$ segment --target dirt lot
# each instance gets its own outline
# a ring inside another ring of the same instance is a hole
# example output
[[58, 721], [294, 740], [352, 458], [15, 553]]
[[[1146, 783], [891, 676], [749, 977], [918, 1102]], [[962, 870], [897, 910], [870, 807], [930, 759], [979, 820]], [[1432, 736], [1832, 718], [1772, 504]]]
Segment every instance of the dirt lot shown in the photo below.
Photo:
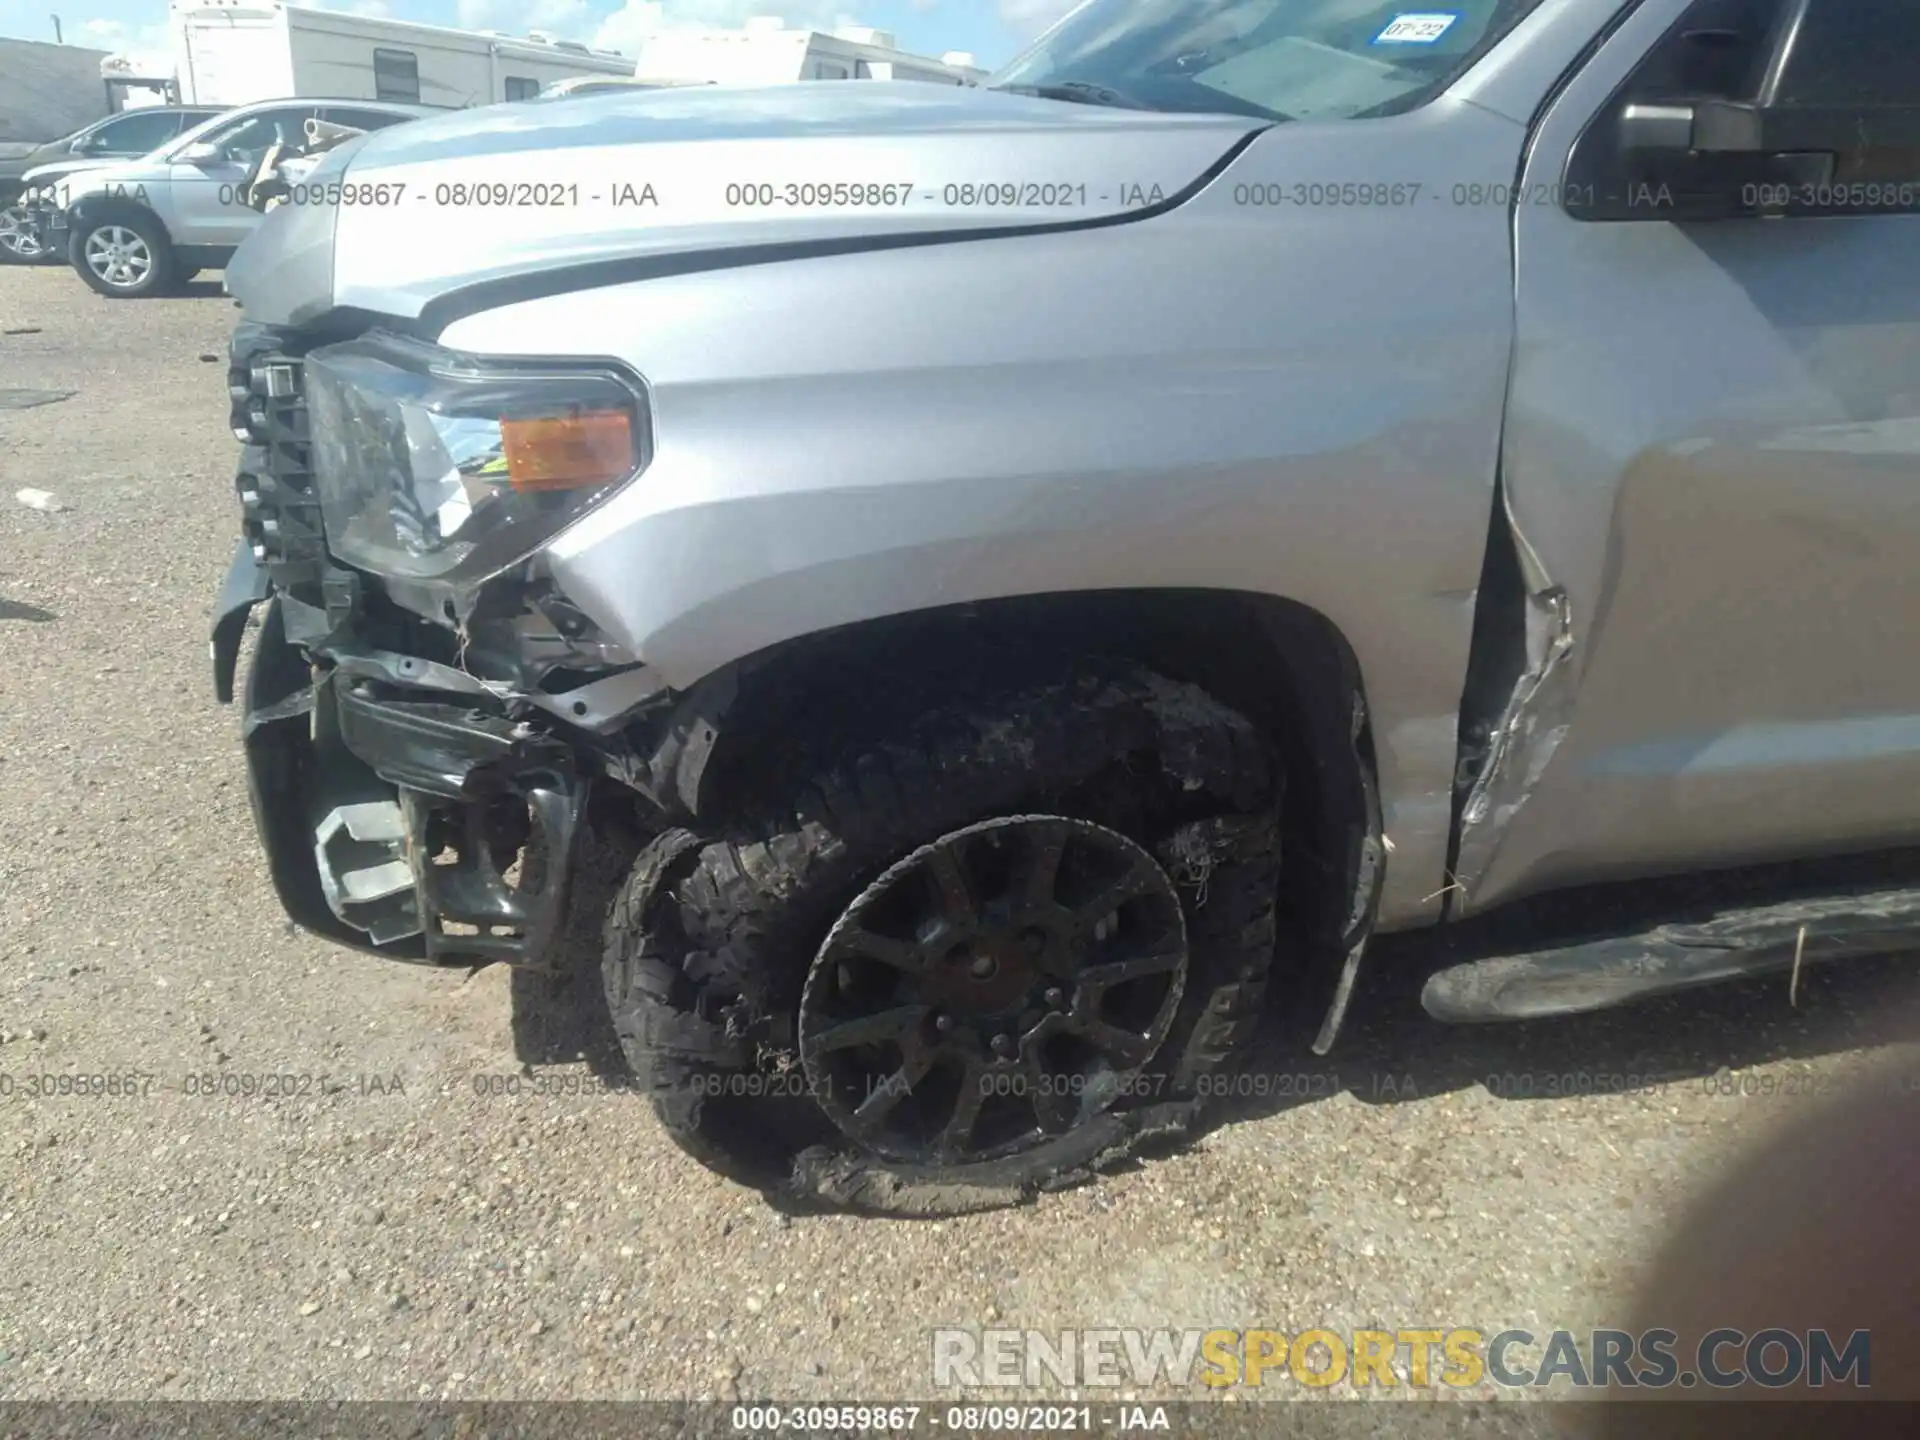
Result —
[[[1916, 1033], [1889, 1019], [1911, 963], [1807, 974], [1794, 1009], [1780, 980], [1583, 1020], [1468, 1032], [1428, 1025], [1415, 999], [1429, 945], [1379, 945], [1348, 1034], [1326, 1063], [1307, 1058], [1299, 1036], [1317, 1017], [1282, 1018], [1253, 1072], [1261, 1088], [1192, 1149], [1018, 1211], [937, 1223], [786, 1216], [679, 1155], [635, 1096], [592, 1088], [560, 1008], [523, 1008], [521, 1053], [505, 974], [432, 973], [342, 952], [284, 923], [255, 852], [233, 714], [212, 703], [205, 626], [237, 527], [223, 382], [231, 305], [205, 280], [189, 298], [115, 304], [54, 269], [0, 269], [0, 931], [0, 1397], [931, 1398], [931, 1329], [968, 1323], [1022, 1327], [1590, 1326], [1616, 1320], [1662, 1228], [1729, 1150], [1807, 1102], [1777, 1093], [1726, 1096], [1704, 1079], [1729, 1066], [1755, 1091], [1850, 1073]], [[136, 1096], [33, 1097], [32, 1076], [150, 1075]], [[292, 1076], [291, 1094], [220, 1094], [221, 1076]], [[1556, 1096], [1582, 1074], [1601, 1092], [1646, 1075], [1673, 1077], [1647, 1093]], [[22, 487], [51, 491], [66, 508], [47, 514], [17, 502]]]

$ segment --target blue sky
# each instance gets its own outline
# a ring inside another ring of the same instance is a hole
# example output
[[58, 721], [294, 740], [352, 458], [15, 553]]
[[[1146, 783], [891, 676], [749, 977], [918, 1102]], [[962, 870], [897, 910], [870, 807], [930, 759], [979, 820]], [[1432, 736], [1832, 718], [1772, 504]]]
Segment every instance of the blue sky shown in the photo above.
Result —
[[[635, 54], [647, 32], [675, 24], [737, 24], [751, 15], [781, 15], [790, 26], [864, 25], [892, 31], [906, 50], [936, 55], [952, 50], [972, 51], [982, 65], [992, 69], [1011, 57], [1020, 46], [1072, 6], [1075, 0], [316, 0], [327, 8], [385, 15], [404, 20], [521, 33], [534, 28]], [[46, 40], [55, 38], [51, 15], [58, 14], [67, 43], [145, 55], [165, 52], [166, 0], [0, 0], [0, 36]]]

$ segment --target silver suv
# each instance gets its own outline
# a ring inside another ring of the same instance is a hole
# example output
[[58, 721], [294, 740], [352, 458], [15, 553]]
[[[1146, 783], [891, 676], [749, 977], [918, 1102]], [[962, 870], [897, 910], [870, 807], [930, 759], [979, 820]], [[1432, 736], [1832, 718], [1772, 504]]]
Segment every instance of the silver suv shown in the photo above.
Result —
[[1920, 916], [1920, 9], [1906, 0], [1468, 0], [1417, 14], [1358, 0], [1089, 0], [986, 88], [848, 84], [652, 92], [426, 121], [335, 151], [310, 179], [426, 199], [276, 211], [227, 276], [246, 313], [232, 352], [244, 530], [213, 642], [219, 692], [230, 694], [245, 617], [267, 601], [246, 694], [246, 749], [268, 869], [292, 918], [347, 945], [404, 960], [566, 969], [592, 950], [625, 1060], [677, 1139], [731, 1173], [831, 1203], [914, 1211], [998, 1202], [1084, 1174], [1229, 1095], [1312, 1096], [1327, 1075], [1247, 1045], [1270, 1008], [1331, 1047], [1373, 936], [1436, 929], [1426, 1009], [1449, 1022], [1560, 1015], [1711, 981], [1914, 944]]
[[178, 139], [139, 160], [65, 176], [39, 189], [31, 219], [42, 246], [66, 255], [81, 278], [104, 296], [124, 298], [164, 293], [202, 269], [221, 268], [263, 217], [246, 203], [246, 189], [254, 167], [270, 145], [294, 146], [303, 142], [305, 121], [313, 118], [373, 131], [444, 111], [411, 103], [309, 100], [263, 101], [229, 110], [186, 131]]
[[23, 147], [20, 154], [0, 156], [0, 263], [30, 263], [46, 257], [29, 221], [24, 198], [28, 186], [45, 187], [71, 173], [98, 168], [147, 154], [173, 140], [184, 130], [220, 113], [221, 106], [150, 106], [106, 117], [64, 137], [38, 146]]

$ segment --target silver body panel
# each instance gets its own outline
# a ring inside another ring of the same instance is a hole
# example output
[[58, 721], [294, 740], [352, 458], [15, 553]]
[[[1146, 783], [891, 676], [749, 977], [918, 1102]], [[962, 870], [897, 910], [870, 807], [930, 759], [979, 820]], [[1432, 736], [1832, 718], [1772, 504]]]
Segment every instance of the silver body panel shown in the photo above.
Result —
[[[1517, 212], [1517, 341], [1503, 461], [1513, 523], [1546, 583], [1565, 592], [1573, 643], [1532, 704], [1531, 742], [1515, 754], [1486, 824], [1463, 834], [1459, 878], [1470, 910], [1561, 884], [1901, 845], [1920, 834], [1920, 340], [1920, 215], [1582, 225], [1556, 206], [1524, 206]], [[1527, 186], [1552, 186], [1579, 131], [1685, 7], [1676, 0], [1648, 0], [1577, 75], [1543, 118], [1528, 157]]]
[[[495, 125], [459, 115], [371, 138], [337, 164], [350, 180], [652, 178], [662, 211], [642, 220], [529, 211], [484, 227], [450, 206], [404, 234], [399, 211], [274, 215], [228, 277], [251, 317], [273, 322], [347, 305], [407, 319], [466, 287], [534, 277], [531, 298], [497, 297], [446, 325], [442, 344], [492, 355], [615, 356], [650, 387], [657, 452], [648, 472], [547, 547], [558, 585], [665, 687], [681, 688], [774, 644], [839, 625], [984, 598], [1117, 588], [1214, 588], [1283, 596], [1325, 614], [1354, 648], [1371, 712], [1388, 841], [1380, 929], [1412, 928], [1554, 884], [1866, 848], [1920, 834], [1920, 668], [1897, 663], [1920, 624], [1920, 217], [1777, 222], [1577, 224], [1554, 206], [1470, 202], [1455, 186], [1556, 185], [1571, 141], [1683, 4], [1649, 0], [1588, 59], [1625, 0], [1549, 0], [1437, 102], [1393, 118], [1278, 124], [1107, 111], [949, 89], [894, 98], [857, 86], [651, 93], [518, 108]], [[1541, 623], [1502, 751], [1469, 803], [1452, 872], [1462, 696], [1496, 480], [1501, 476]], [[1200, 188], [1182, 203], [1011, 215], [920, 202], [893, 213], [714, 213], [726, 181], [890, 180], [1020, 180]], [[1419, 187], [1399, 203], [1251, 205], [1246, 187], [1355, 183]], [[783, 259], [754, 247], [899, 236], [935, 242]], [[570, 283], [551, 272], [589, 262], [630, 264]]]
[[[1122, 587], [1225, 588], [1284, 595], [1324, 612], [1353, 642], [1367, 680], [1394, 854], [1381, 911], [1391, 925], [1437, 918], [1450, 823], [1458, 706], [1491, 498], [1511, 339], [1511, 274], [1504, 209], [1453, 205], [1443, 192], [1455, 179], [1514, 173], [1525, 128], [1467, 104], [1441, 103], [1393, 120], [1286, 125], [1264, 133], [1199, 196], [1170, 212], [1125, 226], [811, 259], [642, 281], [502, 307], [452, 324], [442, 343], [485, 353], [613, 354], [647, 379], [659, 449], [647, 476], [555, 541], [548, 554], [565, 591], [675, 688], [769, 645], [833, 625], [988, 597]], [[1241, 184], [1339, 183], [1357, 174], [1402, 177], [1444, 189], [1418, 212], [1258, 208], [1234, 201]]]
[[[1237, 141], [1262, 127], [1257, 120], [1105, 110], [933, 85], [819, 83], [748, 89], [694, 87], [591, 96], [523, 109], [451, 114], [369, 142], [344, 172], [354, 181], [406, 186], [406, 199], [350, 217], [338, 230], [332, 303], [410, 317], [454, 284], [475, 284], [557, 265], [722, 251], [766, 245], [1090, 220], [1143, 210], [1193, 184]], [[968, 183], [1049, 187], [1068, 201], [1037, 209], [949, 203], [947, 186]], [[895, 186], [900, 203], [789, 205], [783, 187], [789, 184]], [[497, 185], [548, 197], [564, 185], [563, 203], [519, 204], [506, 225], [487, 206], [444, 197]], [[729, 186], [775, 186], [771, 204], [745, 203]]]

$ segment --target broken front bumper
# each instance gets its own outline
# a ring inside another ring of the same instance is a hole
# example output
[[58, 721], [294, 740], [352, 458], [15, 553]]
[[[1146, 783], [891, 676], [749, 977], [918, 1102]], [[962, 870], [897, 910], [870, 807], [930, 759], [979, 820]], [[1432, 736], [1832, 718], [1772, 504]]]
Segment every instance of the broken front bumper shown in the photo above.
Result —
[[31, 234], [43, 253], [65, 256], [70, 236], [70, 223], [65, 212], [49, 201], [36, 198], [25, 203], [25, 229]]
[[[474, 965], [495, 962], [541, 967], [551, 963], [565, 918], [567, 886], [590, 784], [566, 745], [503, 716], [333, 672], [317, 674], [287, 634], [281, 599], [268, 601], [247, 683], [244, 734], [251, 806], [276, 891], [289, 917], [302, 927], [359, 950], [429, 963]], [[231, 684], [246, 618], [258, 601], [251, 557], [241, 549], [213, 629], [215, 688]]]
[[255, 817], [279, 897], [296, 923], [352, 947], [431, 963], [547, 965], [565, 918], [569, 875], [593, 776], [645, 791], [652, 773], [622, 738], [631, 717], [662, 693], [640, 664], [612, 664], [598, 634], [557, 595], [501, 592], [516, 608], [455, 630], [401, 601], [394, 583], [342, 563], [327, 544], [306, 396], [305, 359], [323, 336], [244, 323], [235, 332], [228, 373], [231, 427], [242, 448], [236, 478], [242, 533], [212, 625], [214, 691], [223, 704], [232, 698], [248, 618], [259, 610], [263, 619], [246, 686], [245, 742]]

